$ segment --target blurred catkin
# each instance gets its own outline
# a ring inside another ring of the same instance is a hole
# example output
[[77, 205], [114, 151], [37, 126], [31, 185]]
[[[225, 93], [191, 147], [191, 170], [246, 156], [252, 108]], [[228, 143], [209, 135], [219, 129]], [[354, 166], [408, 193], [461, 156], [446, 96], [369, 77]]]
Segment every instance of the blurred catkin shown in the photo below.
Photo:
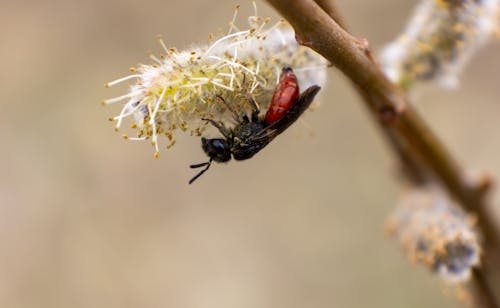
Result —
[[247, 98], [252, 97], [264, 111], [268, 105], [283, 66], [293, 67], [302, 89], [314, 84], [323, 85], [326, 77], [326, 61], [310, 49], [298, 45], [291, 27], [283, 19], [271, 25], [270, 19], [253, 16], [248, 17], [248, 29], [241, 30], [235, 26], [236, 12], [228, 32], [211, 37], [211, 44], [182, 51], [166, 47], [162, 40], [159, 41], [165, 52], [158, 57], [150, 56], [155, 63], [134, 68], [131, 75], [108, 83], [108, 87], [129, 80], [137, 80], [126, 95], [106, 100], [104, 104], [125, 102], [119, 115], [112, 118], [116, 123], [117, 131], [127, 118], [133, 131], [132, 136], [124, 134], [123, 137], [130, 140], [150, 140], [155, 148], [155, 157], [159, 154], [159, 139], [164, 136], [167, 140], [166, 147], [170, 148], [175, 142], [174, 134], [177, 130], [188, 131], [193, 135], [200, 136], [208, 124], [201, 118], [209, 118], [220, 120], [227, 118], [226, 105], [221, 102], [221, 98], [230, 105], [231, 109], [241, 112], [250, 108]]
[[479, 265], [481, 252], [477, 234], [474, 228], [475, 218], [465, 213], [450, 199], [446, 193], [436, 186], [427, 186], [420, 188], [414, 188], [404, 192], [401, 197], [398, 205], [387, 221], [386, 228], [390, 235], [396, 238], [411, 261], [422, 265], [441, 276], [446, 282], [464, 282], [470, 278], [472, 268]]
[[491, 37], [498, 29], [498, 22], [500, 5], [499, 0], [421, 0], [413, 14], [403, 33], [386, 47], [381, 54], [381, 63], [385, 72], [390, 79], [404, 88], [409, 89], [416, 83], [423, 81], [437, 81], [444, 87], [455, 87], [458, 83], [458, 76], [467, 62]]

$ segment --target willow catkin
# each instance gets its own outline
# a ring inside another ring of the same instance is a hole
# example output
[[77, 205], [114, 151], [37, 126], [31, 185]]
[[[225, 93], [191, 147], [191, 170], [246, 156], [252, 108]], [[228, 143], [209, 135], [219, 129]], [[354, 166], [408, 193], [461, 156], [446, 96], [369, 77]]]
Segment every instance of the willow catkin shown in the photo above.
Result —
[[188, 131], [193, 135], [200, 136], [207, 125], [201, 118], [224, 119], [227, 115], [226, 105], [221, 102], [221, 97], [234, 111], [241, 112], [249, 109], [248, 98], [252, 97], [263, 110], [267, 109], [283, 65], [293, 67], [300, 85], [304, 89], [314, 84], [323, 85], [326, 78], [326, 61], [313, 51], [296, 43], [293, 30], [283, 19], [271, 25], [270, 19], [251, 15], [248, 19], [248, 29], [239, 30], [232, 21], [228, 32], [213, 39], [211, 44], [180, 51], [168, 47], [160, 40], [164, 53], [160, 57], [150, 56], [154, 63], [142, 65], [132, 70], [132, 74], [106, 84], [112, 86], [130, 80], [136, 80], [127, 93], [121, 96], [105, 100], [104, 105], [124, 102], [120, 114], [110, 119], [116, 122], [116, 130], [120, 129], [125, 121], [131, 122], [132, 136], [124, 134], [124, 138], [131, 140], [151, 140], [155, 150], [155, 156], [158, 157], [160, 148], [160, 138], [165, 137], [167, 149], [175, 144], [175, 134], [178, 130]]
[[477, 232], [475, 228], [475, 220], [473, 216], [467, 214], [452, 201], [447, 194], [438, 187], [427, 186], [420, 188], [414, 188], [404, 192], [400, 199], [399, 204], [390, 216], [386, 223], [387, 231], [399, 242], [410, 261], [424, 266], [448, 282], [463, 282], [469, 280], [473, 268], [479, 266], [481, 252]]
[[421, 0], [402, 34], [392, 42], [382, 51], [380, 59], [383, 68], [388, 77], [394, 82], [407, 89], [419, 82], [428, 81], [437, 81], [444, 87], [455, 87], [458, 83], [459, 75], [468, 61], [498, 30], [498, 22], [500, 7], [500, 0]]

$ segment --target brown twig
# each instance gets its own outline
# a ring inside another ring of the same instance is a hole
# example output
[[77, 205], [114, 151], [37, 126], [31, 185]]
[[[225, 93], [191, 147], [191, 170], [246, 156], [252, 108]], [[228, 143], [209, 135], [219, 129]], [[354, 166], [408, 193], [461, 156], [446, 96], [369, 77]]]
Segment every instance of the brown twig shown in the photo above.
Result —
[[268, 2], [286, 18], [295, 29], [298, 42], [311, 48], [322, 55], [345, 74], [355, 85], [392, 146], [407, 172], [415, 182], [424, 181], [430, 176], [440, 181], [453, 197], [458, 200], [465, 210], [476, 213], [481, 230], [485, 237], [485, 249], [483, 266], [475, 272], [471, 288], [474, 292], [476, 304], [486, 307], [496, 308], [500, 307], [494, 294], [500, 294], [500, 287], [495, 285], [496, 271], [494, 266], [498, 264], [496, 258], [500, 249], [500, 242], [498, 226], [493, 220], [485, 200], [485, 185], [474, 183], [467, 178], [457, 162], [410, 104], [404, 92], [387, 79], [372, 56], [369, 46], [366, 40], [355, 37], [345, 31], [345, 24], [334, 4], [325, 0], [268, 0]]
[[346, 30], [348, 29], [343, 17], [339, 12], [340, 12], [337, 8], [337, 6], [335, 2], [328, 0], [315, 0], [315, 1], [332, 19], [336, 21], [336, 23]]

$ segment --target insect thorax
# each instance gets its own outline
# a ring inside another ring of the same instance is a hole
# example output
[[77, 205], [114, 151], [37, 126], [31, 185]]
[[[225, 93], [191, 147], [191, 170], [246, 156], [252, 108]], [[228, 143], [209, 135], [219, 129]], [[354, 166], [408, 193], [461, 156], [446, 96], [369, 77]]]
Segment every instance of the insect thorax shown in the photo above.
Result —
[[235, 160], [242, 160], [249, 159], [267, 145], [271, 141], [266, 138], [257, 140], [252, 140], [252, 138], [257, 137], [260, 132], [262, 132], [267, 125], [262, 121], [258, 121], [260, 122], [243, 123], [235, 127], [233, 131], [232, 138], [231, 152]]

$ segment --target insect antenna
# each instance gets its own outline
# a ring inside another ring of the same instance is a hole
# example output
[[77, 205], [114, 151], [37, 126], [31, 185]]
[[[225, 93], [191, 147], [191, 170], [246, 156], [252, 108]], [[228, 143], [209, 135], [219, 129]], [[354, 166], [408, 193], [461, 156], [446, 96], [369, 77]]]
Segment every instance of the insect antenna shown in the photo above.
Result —
[[203, 174], [208, 170], [211, 165], [212, 161], [212, 158], [209, 158], [211, 159], [207, 162], [205, 162], [197, 164], [190, 165], [190, 168], [194, 169], [199, 168], [206, 166], [206, 167], [197, 174], [191, 179], [190, 178], [189, 184], [191, 184]]

